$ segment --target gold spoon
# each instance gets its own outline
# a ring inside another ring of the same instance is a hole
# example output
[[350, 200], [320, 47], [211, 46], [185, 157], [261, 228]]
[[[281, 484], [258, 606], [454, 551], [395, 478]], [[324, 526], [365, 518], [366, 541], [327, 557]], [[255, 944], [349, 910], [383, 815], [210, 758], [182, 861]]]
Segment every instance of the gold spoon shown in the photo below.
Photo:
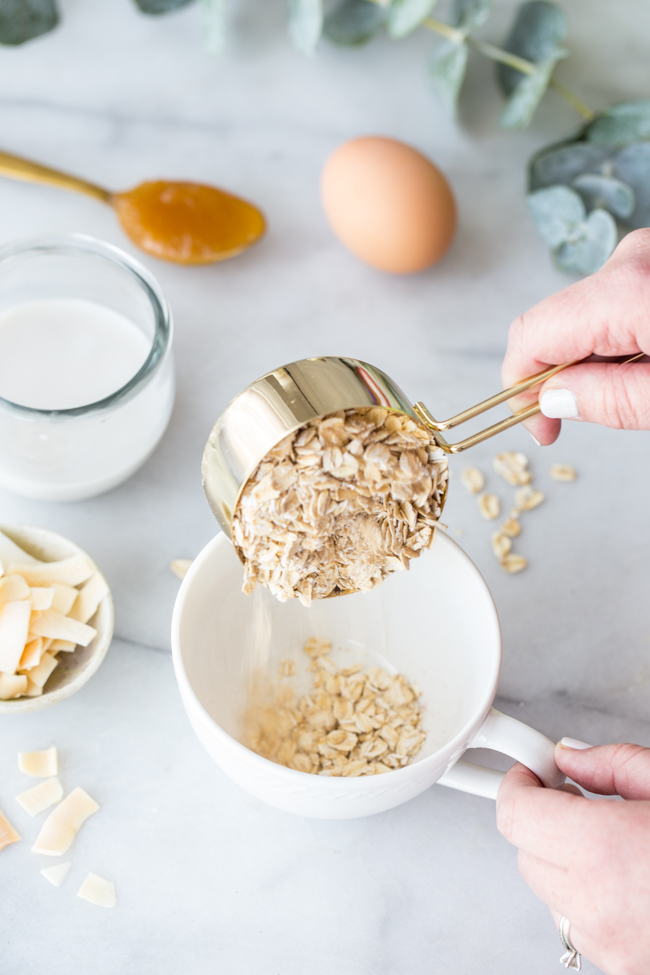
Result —
[[145, 182], [128, 191], [113, 193], [93, 183], [19, 157], [0, 152], [0, 176], [49, 185], [86, 194], [114, 208], [125, 232], [136, 245], [154, 257], [182, 264], [207, 264], [231, 258], [245, 250], [261, 238], [266, 230], [265, 216], [252, 204], [217, 188], [197, 183], [160, 180]]

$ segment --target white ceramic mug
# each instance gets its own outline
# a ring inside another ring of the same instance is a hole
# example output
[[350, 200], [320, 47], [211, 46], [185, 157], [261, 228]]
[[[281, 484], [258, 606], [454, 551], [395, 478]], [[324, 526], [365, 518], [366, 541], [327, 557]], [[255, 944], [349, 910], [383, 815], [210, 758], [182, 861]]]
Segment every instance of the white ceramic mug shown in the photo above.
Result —
[[[397, 573], [372, 592], [316, 602], [308, 612], [295, 599], [281, 605], [265, 590], [252, 596], [241, 593], [242, 567], [224, 534], [213, 539], [195, 560], [180, 589], [173, 614], [172, 639], [174, 666], [184, 706], [198, 738], [221, 769], [250, 794], [278, 808], [304, 816], [337, 819], [360, 817], [390, 809], [418, 795], [435, 782], [494, 799], [503, 773], [460, 760], [468, 748], [491, 748], [523, 762], [548, 786], [557, 787], [565, 781], [554, 762], [554, 743], [530, 727], [493, 709], [501, 659], [501, 634], [496, 609], [487, 585], [465, 552], [440, 531], [432, 550], [413, 563], [409, 572]], [[427, 741], [410, 765], [380, 775], [348, 778], [311, 775], [280, 766], [252, 752], [240, 742], [247, 681], [245, 648], [256, 635], [260, 613], [273, 625], [268, 655], [269, 674], [278, 675], [280, 661], [288, 657], [298, 663], [297, 691], [307, 690], [307, 659], [300, 649], [308, 637], [315, 634], [334, 641], [334, 662], [361, 663], [365, 666], [387, 665], [416, 683], [421, 690]]]

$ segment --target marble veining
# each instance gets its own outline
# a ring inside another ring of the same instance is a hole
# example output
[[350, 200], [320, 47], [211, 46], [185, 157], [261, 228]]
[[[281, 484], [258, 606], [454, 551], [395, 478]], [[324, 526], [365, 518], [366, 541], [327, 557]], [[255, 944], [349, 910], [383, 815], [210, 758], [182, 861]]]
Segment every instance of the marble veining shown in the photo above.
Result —
[[[169, 429], [158, 451], [128, 483], [100, 498], [67, 506], [28, 501], [0, 491], [1, 521], [41, 525], [67, 535], [92, 554], [108, 578], [115, 596], [117, 638], [100, 671], [77, 696], [49, 711], [3, 721], [0, 742], [0, 804], [26, 839], [2, 852], [1, 975], [135, 972], [253, 975], [414, 975], [437, 972], [544, 975], [557, 969], [562, 947], [548, 913], [518, 877], [515, 851], [496, 833], [493, 803], [436, 786], [406, 805], [373, 818], [345, 823], [301, 820], [259, 804], [222, 775], [205, 754], [183, 713], [169, 658], [169, 622], [178, 582], [168, 569], [170, 559], [195, 556], [217, 530], [200, 487], [200, 454], [215, 419], [233, 396], [267, 369], [302, 356], [325, 353], [358, 356], [386, 369], [413, 399], [423, 399], [435, 415], [454, 413], [496, 391], [508, 324], [520, 312], [569, 281], [553, 268], [525, 210], [524, 163], [535, 149], [570, 132], [576, 119], [550, 95], [534, 126], [524, 134], [497, 131], [499, 104], [488, 64], [471, 64], [472, 92], [460, 129], [444, 117], [427, 88], [424, 62], [432, 40], [422, 35], [397, 45], [382, 41], [356, 53], [326, 48], [311, 62], [293, 54], [285, 38], [283, 5], [250, 0], [231, 5], [238, 32], [227, 55], [215, 62], [201, 48], [197, 5], [164, 18], [143, 18], [131, 3], [63, 0], [64, 23], [57, 32], [18, 49], [3, 48], [0, 66], [2, 147], [122, 189], [156, 175], [204, 179], [251, 198], [266, 210], [271, 227], [266, 241], [240, 259], [212, 268], [178, 268], [138, 255], [159, 279], [175, 314], [179, 394]], [[555, 739], [566, 734], [588, 741], [633, 740], [650, 745], [650, 631], [647, 624], [648, 434], [624, 434], [573, 423], [554, 447], [540, 450], [521, 429], [501, 438], [499, 449], [524, 449], [547, 502], [525, 517], [516, 548], [531, 560], [528, 572], [508, 578], [490, 554], [491, 530], [457, 479], [465, 458], [455, 460], [445, 521], [489, 582], [501, 617], [505, 647], [498, 706]], [[450, 177], [461, 207], [456, 244], [438, 268], [408, 280], [383, 276], [352, 259], [333, 239], [319, 207], [318, 180], [324, 158], [344, 138], [374, 132], [403, 138], [430, 153]], [[647, 94], [647, 60], [636, 38], [650, 27], [650, 12], [632, 1], [578, 0], [569, 6], [571, 56], [560, 75], [593, 105]], [[72, 870], [58, 891], [39, 876], [44, 863], [28, 850], [38, 829], [13, 800], [27, 785], [16, 769], [15, 752], [58, 744], [65, 788], [83, 785], [102, 806], [71, 849]], [[0, 180], [0, 242], [43, 233], [92, 233], [134, 253], [109, 209], [81, 196]], [[115, 881], [119, 907], [104, 912], [73, 897], [88, 870]], [[494, 441], [466, 457], [486, 472], [506, 511], [514, 493], [491, 472]], [[575, 485], [552, 482], [548, 471], [554, 461], [572, 462], [581, 474]], [[511, 0], [497, 7], [493, 40], [510, 17]]]

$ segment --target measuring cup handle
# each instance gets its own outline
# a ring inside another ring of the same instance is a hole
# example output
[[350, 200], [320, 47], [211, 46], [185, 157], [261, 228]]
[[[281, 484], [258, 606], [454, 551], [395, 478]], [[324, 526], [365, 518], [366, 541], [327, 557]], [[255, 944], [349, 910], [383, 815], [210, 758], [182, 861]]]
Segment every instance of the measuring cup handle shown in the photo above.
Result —
[[[554, 744], [542, 734], [519, 721], [492, 708], [483, 724], [468, 743], [468, 748], [487, 748], [504, 753], [530, 768], [547, 787], [556, 788], [563, 784], [566, 778], [559, 770], [554, 759]], [[495, 798], [503, 773], [464, 761], [459, 761], [438, 780], [440, 784], [489, 798]]]

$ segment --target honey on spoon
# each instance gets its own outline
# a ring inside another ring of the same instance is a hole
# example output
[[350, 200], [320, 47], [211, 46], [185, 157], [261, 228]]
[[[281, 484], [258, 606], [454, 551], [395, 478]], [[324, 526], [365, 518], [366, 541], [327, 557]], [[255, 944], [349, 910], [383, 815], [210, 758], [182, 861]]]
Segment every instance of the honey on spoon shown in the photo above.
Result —
[[215, 187], [198, 183], [161, 180], [144, 182], [130, 191], [113, 193], [93, 183], [0, 151], [0, 176], [49, 185], [86, 194], [113, 207], [125, 232], [138, 247], [157, 258], [181, 264], [209, 264], [233, 257], [247, 249], [263, 237], [267, 222], [260, 210], [248, 202]]

